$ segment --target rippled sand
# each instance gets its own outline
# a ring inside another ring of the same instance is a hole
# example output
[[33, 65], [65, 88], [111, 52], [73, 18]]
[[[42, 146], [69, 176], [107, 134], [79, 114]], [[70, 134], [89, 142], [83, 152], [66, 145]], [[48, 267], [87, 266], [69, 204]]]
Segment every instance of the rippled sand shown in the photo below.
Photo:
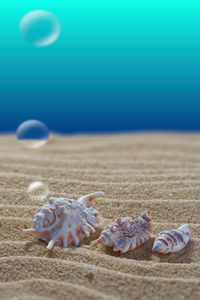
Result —
[[[33, 150], [24, 148], [13, 136], [0, 136], [0, 299], [127, 299], [200, 299], [200, 161], [200, 135], [159, 134], [146, 134], [93, 136], [53, 137], [43, 148]], [[33, 215], [46, 199], [42, 202], [28, 197], [26, 190], [33, 181], [41, 181], [49, 185], [50, 196], [77, 198], [82, 195], [100, 190], [105, 192], [105, 197], [94, 200], [93, 205], [101, 214], [101, 223], [96, 233], [82, 243], [80, 247], [64, 249], [57, 247], [52, 251], [47, 251], [45, 243], [23, 232], [24, 228], [31, 226]], [[137, 216], [147, 209], [152, 218], [153, 237], [141, 247], [126, 254], [121, 255], [97, 243], [96, 241], [102, 229], [110, 220], [119, 216]], [[151, 252], [153, 241], [156, 234], [162, 230], [172, 227], [177, 227], [186, 222], [190, 224], [192, 231], [192, 240], [181, 253], [170, 255], [159, 255]]]

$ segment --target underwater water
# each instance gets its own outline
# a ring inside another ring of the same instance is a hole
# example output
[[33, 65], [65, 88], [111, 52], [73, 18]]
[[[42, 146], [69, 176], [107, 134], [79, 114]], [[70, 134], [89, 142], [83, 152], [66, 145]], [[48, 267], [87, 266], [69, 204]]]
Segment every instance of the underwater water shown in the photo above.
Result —
[[[100, 132], [161, 129], [168, 130], [200, 130], [200, 1], [196, 0], [186, 1], [175, 0], [161, 1], [156, 0], [148, 1], [119, 0], [51, 1], [43, 0], [17, 1], [12, 0], [0, 2], [0, 132], [13, 132], [24, 120], [42, 120], [50, 130], [62, 133], [81, 132]], [[53, 14], [60, 24], [60, 33], [57, 39], [51, 44], [44, 47], [38, 47], [26, 40], [20, 30], [20, 22], [25, 14], [35, 10], [45, 10]]]

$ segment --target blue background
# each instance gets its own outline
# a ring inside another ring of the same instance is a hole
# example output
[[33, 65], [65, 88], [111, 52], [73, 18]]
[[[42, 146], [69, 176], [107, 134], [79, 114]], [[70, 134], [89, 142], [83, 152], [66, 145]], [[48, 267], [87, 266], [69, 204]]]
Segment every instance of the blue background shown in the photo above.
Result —
[[[147, 130], [200, 130], [200, 1], [194, 0], [187, 1], [167, 0], [144, 0], [138, 1], [130, 0], [87, 0], [59, 1], [41, 0], [19, 1], [11, 0], [0, 4], [0, 132], [15, 131], [18, 125], [22, 122], [29, 119], [37, 119], [46, 123], [50, 130], [62, 133], [77, 132], [93, 132]], [[58, 40], [50, 46], [41, 48], [33, 46], [25, 41], [19, 31], [19, 22], [26, 13], [36, 9], [43, 9], [51, 12], [57, 16], [61, 25], [61, 34]]]

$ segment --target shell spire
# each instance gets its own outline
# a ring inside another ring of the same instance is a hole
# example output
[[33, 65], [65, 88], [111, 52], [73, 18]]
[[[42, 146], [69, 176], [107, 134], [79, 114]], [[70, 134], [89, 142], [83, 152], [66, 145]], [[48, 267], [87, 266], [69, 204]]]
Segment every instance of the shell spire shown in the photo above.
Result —
[[94, 193], [93, 193], [83, 196], [78, 199], [78, 202], [87, 207], [91, 205], [90, 204], [93, 200], [94, 199], [97, 197], [105, 195], [104, 194], [104, 192], [99, 191]]
[[180, 251], [185, 247], [191, 238], [191, 231], [188, 224], [184, 224], [177, 229], [172, 229], [164, 231], [160, 233], [159, 233], [154, 242], [152, 250], [155, 252], [158, 252], [163, 254], [179, 252]]
[[138, 247], [147, 241], [150, 237], [151, 230], [150, 223], [151, 219], [145, 211], [140, 217], [136, 218], [127, 217], [123, 218], [119, 218], [110, 223], [102, 232], [100, 237], [97, 242], [113, 248], [113, 251], [120, 251], [121, 253], [125, 253]]
[[42, 208], [38, 210], [33, 219], [33, 224], [32, 228], [23, 230], [29, 233], [34, 234], [40, 239], [44, 240], [48, 243], [47, 248], [51, 251], [55, 245], [63, 246], [65, 248], [69, 246], [73, 245], [77, 246], [82, 238], [89, 237], [91, 233], [95, 232], [96, 227], [99, 222], [98, 216], [99, 212], [90, 206], [91, 201], [95, 198], [104, 194], [103, 192], [97, 192], [87, 195], [83, 196], [77, 200], [62, 198], [51, 197], [49, 201], [44, 204]]

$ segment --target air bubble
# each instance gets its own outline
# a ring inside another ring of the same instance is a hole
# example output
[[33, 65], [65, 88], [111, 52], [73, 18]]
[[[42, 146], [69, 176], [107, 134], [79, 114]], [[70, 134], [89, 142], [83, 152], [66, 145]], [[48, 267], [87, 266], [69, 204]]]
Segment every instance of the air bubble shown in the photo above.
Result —
[[49, 192], [49, 190], [47, 184], [44, 183], [39, 181], [34, 181], [36, 182], [31, 183], [27, 189], [27, 193], [29, 197], [30, 198], [35, 201], [42, 201], [48, 196]]
[[51, 44], [56, 41], [59, 36], [60, 32], [60, 24], [57, 18], [51, 13], [47, 11], [43, 10], [36, 10], [28, 13], [23, 17], [20, 23], [20, 29], [21, 33], [25, 39], [26, 40], [32, 44], [39, 47], [47, 46]]
[[25, 146], [29, 148], [35, 149], [40, 147], [44, 145], [48, 141], [49, 135], [49, 131], [47, 127], [43, 122], [36, 120], [30, 120], [23, 122], [17, 129], [16, 134], [18, 141], [24, 145]]

